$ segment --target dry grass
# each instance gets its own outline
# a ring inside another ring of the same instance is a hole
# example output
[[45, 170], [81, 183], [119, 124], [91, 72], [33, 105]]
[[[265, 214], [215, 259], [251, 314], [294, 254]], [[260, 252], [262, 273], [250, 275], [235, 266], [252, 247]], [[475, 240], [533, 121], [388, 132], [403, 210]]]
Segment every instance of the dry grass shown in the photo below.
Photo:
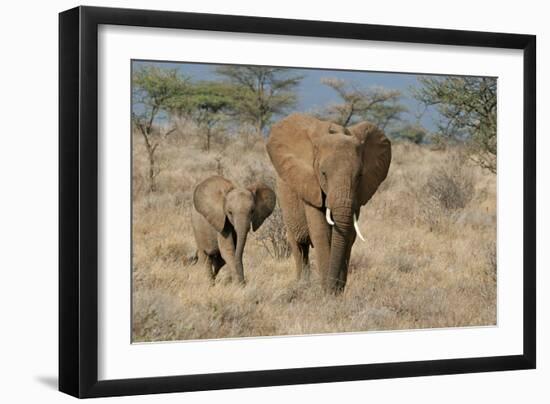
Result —
[[[367, 243], [356, 242], [353, 249], [347, 287], [342, 296], [327, 296], [321, 291], [315, 269], [310, 283], [297, 285], [294, 280], [294, 264], [292, 258], [277, 258], [266, 244], [266, 237], [273, 231], [252, 233], [245, 250], [245, 275], [248, 283], [244, 288], [229, 282], [227, 267], [223, 268], [214, 287], [210, 287], [200, 265], [192, 265], [190, 258], [195, 250], [189, 218], [193, 186], [199, 181], [218, 172], [243, 185], [259, 179], [273, 184], [274, 172], [264, 151], [263, 140], [247, 136], [217, 142], [209, 154], [202, 152], [200, 139], [189, 132], [175, 136], [159, 148], [160, 172], [157, 178], [158, 191], [152, 194], [146, 192], [146, 155], [140, 137], [134, 137], [133, 217], [133, 341], [152, 341], [250, 336], [491, 325], [496, 323], [496, 177], [460, 158], [459, 150], [435, 150], [411, 144], [394, 144], [392, 165], [388, 177], [372, 200], [362, 210], [360, 221]], [[270, 223], [276, 231], [281, 231], [279, 223]]]

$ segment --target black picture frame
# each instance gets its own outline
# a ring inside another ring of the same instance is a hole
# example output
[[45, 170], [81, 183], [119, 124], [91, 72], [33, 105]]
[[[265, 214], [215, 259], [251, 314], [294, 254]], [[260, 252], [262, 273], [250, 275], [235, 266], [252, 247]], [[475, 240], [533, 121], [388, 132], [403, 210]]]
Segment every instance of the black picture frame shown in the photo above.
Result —
[[[536, 36], [527, 35], [418, 28], [301, 20], [110, 8], [78, 7], [59, 14], [59, 273], [59, 390], [77, 397], [97, 397], [315, 383], [525, 369], [534, 369], [536, 365], [536, 165], [535, 157], [536, 139]], [[98, 28], [99, 24], [267, 34], [447, 45], [518, 49], [523, 51], [524, 64], [523, 115], [524, 168], [523, 211], [524, 226], [523, 243], [523, 355], [474, 358], [271, 370], [98, 381], [98, 78]]]

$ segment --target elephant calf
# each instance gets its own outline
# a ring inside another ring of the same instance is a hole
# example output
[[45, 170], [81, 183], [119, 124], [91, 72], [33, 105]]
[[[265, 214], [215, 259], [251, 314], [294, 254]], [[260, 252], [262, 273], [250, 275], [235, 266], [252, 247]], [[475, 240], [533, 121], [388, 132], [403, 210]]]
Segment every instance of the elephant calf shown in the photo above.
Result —
[[198, 260], [203, 262], [209, 281], [213, 284], [220, 269], [227, 263], [235, 272], [238, 280], [241, 284], [245, 283], [242, 257], [249, 229], [257, 230], [274, 209], [276, 200], [275, 194], [272, 189], [261, 183], [247, 188], [241, 188], [236, 186], [230, 181], [220, 176], [212, 176], [197, 185], [194, 191], [193, 198], [192, 223], [197, 249]]

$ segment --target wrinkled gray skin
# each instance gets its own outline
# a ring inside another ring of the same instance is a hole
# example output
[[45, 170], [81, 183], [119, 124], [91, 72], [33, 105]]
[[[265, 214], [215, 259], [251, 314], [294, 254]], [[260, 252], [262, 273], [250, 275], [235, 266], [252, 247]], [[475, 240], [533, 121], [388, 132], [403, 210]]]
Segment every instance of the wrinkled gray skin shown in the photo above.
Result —
[[193, 197], [192, 223], [197, 249], [198, 260], [203, 264], [209, 281], [213, 284], [220, 269], [226, 264], [230, 267], [235, 274], [239, 283], [245, 284], [243, 262], [243, 254], [250, 226], [255, 232], [273, 211], [276, 199], [275, 194], [269, 187], [260, 183], [248, 188], [238, 188], [230, 181], [220, 176], [212, 176], [196, 186]]
[[297, 278], [307, 277], [309, 272], [309, 247], [313, 245], [316, 255], [316, 260], [324, 286], [329, 291], [335, 293], [342, 292], [346, 283], [351, 250], [356, 238], [356, 220], [359, 216], [361, 207], [369, 201], [387, 175], [391, 160], [391, 144], [380, 129], [368, 122], [362, 122], [347, 128], [303, 114], [292, 114], [273, 126], [267, 144], [267, 151], [278, 174], [277, 191], [287, 230], [287, 236], [292, 248], [297, 270]]

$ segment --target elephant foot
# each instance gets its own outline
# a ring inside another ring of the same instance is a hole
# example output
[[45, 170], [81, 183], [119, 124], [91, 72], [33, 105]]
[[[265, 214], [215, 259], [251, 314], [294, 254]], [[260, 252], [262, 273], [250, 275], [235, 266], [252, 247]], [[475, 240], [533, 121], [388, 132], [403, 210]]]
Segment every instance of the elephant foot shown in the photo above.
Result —
[[311, 279], [311, 271], [309, 265], [305, 267], [304, 268], [302, 272], [302, 278], [304, 281], [309, 283]]
[[240, 271], [236, 271], [237, 283], [242, 286], [244, 286], [246, 283], [244, 276], [244, 274], [242, 270]]
[[296, 278], [296, 283], [301, 286], [307, 286], [311, 284], [311, 279], [310, 274], [302, 274], [302, 275]]
[[343, 282], [339, 279], [337, 278], [328, 278], [324, 284], [324, 288], [325, 292], [336, 296], [340, 295], [344, 292], [345, 288], [345, 282]]

